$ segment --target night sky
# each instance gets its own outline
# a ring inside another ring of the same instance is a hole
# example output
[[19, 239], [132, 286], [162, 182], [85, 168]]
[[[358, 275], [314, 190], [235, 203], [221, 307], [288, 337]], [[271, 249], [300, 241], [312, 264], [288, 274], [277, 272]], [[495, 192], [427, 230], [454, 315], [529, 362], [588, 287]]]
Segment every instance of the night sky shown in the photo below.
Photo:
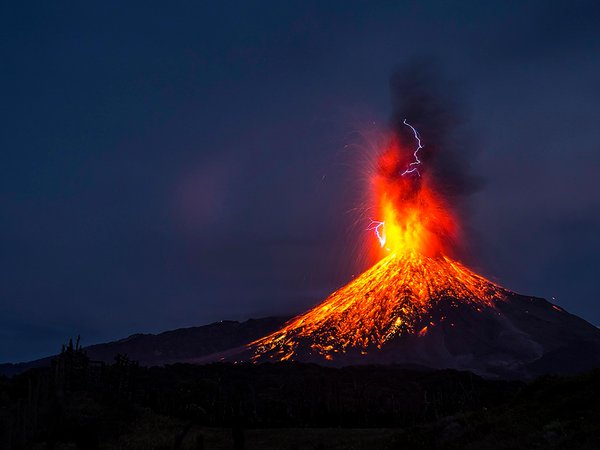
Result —
[[516, 292], [544, 297], [599, 326], [600, 320], [600, 2], [530, 2], [193, 2], [157, 7], [144, 2], [41, 2], [0, 10], [1, 99], [0, 168], [0, 362], [28, 360], [55, 352], [71, 336], [81, 335], [85, 345], [143, 332], [156, 332], [214, 321], [296, 313], [312, 306], [365, 267], [358, 250], [369, 237], [354, 213], [364, 189], [365, 137], [386, 127], [391, 113], [389, 83], [393, 70], [416, 59], [436, 66], [464, 116], [463, 131], [475, 149], [470, 170], [483, 180], [482, 188], [467, 199], [468, 265]]

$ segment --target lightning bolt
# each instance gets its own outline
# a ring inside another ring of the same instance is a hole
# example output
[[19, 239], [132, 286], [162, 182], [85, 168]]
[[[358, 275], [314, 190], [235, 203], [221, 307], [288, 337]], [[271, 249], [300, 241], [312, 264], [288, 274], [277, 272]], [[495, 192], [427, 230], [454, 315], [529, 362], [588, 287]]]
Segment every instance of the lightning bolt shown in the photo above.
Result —
[[401, 177], [408, 174], [415, 173], [420, 177], [420, 173], [418, 170], [417, 166], [421, 164], [421, 161], [418, 156], [418, 152], [424, 147], [421, 142], [420, 136], [416, 129], [411, 125], [404, 119], [403, 124], [409, 127], [412, 131], [415, 138], [417, 142], [417, 147], [413, 154], [415, 161], [411, 162], [408, 167], [405, 171], [401, 173]]
[[371, 223], [367, 229], [369, 231], [374, 231], [377, 237], [382, 248], [383, 248], [386, 242], [385, 227], [384, 229], [385, 223], [386, 222], [380, 221], [376, 221], [371, 219]]

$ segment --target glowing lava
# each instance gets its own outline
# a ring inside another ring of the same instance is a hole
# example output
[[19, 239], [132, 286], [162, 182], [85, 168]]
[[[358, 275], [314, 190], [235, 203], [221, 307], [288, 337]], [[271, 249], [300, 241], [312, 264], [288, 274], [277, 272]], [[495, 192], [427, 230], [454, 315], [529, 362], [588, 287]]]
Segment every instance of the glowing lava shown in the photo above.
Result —
[[252, 344], [255, 351], [255, 358], [266, 356], [271, 359], [280, 360], [293, 359], [299, 347], [309, 347], [311, 352], [328, 360], [351, 349], [365, 351], [380, 348], [389, 340], [406, 335], [427, 334], [427, 327], [437, 326], [436, 320], [444, 321], [443, 317], [433, 317], [430, 312], [441, 302], [450, 308], [456, 308], [459, 304], [471, 306], [475, 311], [493, 307], [495, 301], [502, 299], [507, 291], [471, 271], [459, 263], [446, 257], [429, 257], [415, 251], [401, 253], [392, 253], [351, 282], [332, 294], [323, 302], [311, 310], [289, 321], [282, 329]]

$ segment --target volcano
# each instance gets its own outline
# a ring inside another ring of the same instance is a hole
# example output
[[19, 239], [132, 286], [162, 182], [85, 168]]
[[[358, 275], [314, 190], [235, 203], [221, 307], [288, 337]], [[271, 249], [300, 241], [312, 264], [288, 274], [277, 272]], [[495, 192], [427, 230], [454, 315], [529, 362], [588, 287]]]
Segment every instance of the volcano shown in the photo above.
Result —
[[392, 253], [312, 309], [290, 320], [279, 330], [250, 344], [244, 354], [254, 362], [293, 360], [339, 366], [358, 364], [399, 364], [467, 370], [486, 376], [526, 377], [548, 372], [567, 373], [600, 365], [600, 330], [592, 325], [544, 299], [519, 295], [497, 285], [447, 257], [429, 257], [414, 251], [405, 254]]
[[568, 373], [600, 366], [600, 329], [543, 299], [519, 295], [482, 277], [451, 257], [462, 238], [461, 228], [455, 210], [458, 188], [448, 189], [448, 181], [466, 178], [456, 171], [448, 176], [448, 159], [435, 159], [444, 146], [433, 143], [428, 148], [415, 128], [405, 119], [399, 122], [377, 155], [370, 179], [371, 200], [367, 210], [377, 216], [364, 228], [370, 232], [376, 263], [314, 308], [290, 320], [278, 330], [233, 352], [234, 359], [258, 362], [291, 360], [341, 366], [353, 364], [398, 364], [469, 370], [484, 376], [527, 377], [549, 372]]

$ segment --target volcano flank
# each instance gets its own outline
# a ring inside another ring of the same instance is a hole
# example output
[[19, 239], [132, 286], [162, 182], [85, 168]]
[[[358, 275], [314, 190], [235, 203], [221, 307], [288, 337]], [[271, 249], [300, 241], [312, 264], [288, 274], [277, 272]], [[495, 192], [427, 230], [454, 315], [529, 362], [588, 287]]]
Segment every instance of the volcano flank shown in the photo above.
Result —
[[600, 330], [585, 321], [542, 299], [519, 295], [497, 285], [478, 275], [461, 264], [446, 257], [427, 257], [415, 251], [403, 254], [392, 253], [312, 309], [290, 320], [279, 330], [250, 344], [236, 359], [249, 359], [255, 362], [291, 360], [338, 366], [357, 364], [401, 364], [470, 370], [483, 376], [526, 377], [548, 372], [566, 373], [600, 365]]

